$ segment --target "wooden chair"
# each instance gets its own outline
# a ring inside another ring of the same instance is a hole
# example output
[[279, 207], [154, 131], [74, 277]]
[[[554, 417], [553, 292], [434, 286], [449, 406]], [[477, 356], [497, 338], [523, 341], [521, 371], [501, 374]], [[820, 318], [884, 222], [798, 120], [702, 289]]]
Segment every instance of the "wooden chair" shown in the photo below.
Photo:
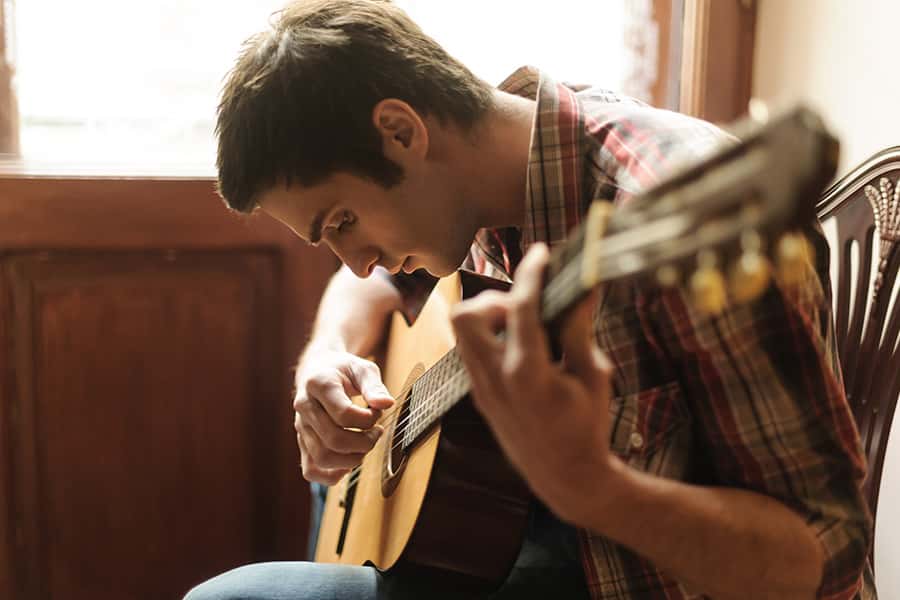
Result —
[[[837, 229], [837, 273], [835, 295], [836, 332], [846, 391], [860, 432], [868, 468], [864, 491], [873, 515], [875, 516], [888, 438], [900, 389], [900, 350], [897, 345], [900, 334], [900, 307], [892, 305], [900, 262], [900, 145], [878, 153], [833, 185], [817, 204], [817, 212], [823, 223], [833, 218]], [[858, 253], [858, 266], [851, 257]], [[879, 262], [873, 271], [873, 259]]]

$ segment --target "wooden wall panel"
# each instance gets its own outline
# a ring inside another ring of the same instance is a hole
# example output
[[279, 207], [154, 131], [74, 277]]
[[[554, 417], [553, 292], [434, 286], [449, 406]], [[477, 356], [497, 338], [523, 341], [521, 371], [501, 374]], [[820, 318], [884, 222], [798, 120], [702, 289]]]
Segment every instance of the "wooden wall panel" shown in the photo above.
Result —
[[308, 248], [285, 229], [264, 218], [228, 215], [207, 181], [0, 180], [0, 247], [0, 337], [6, 370], [0, 372], [1, 509], [8, 515], [0, 529], [0, 575], [0, 597], [36, 599], [177, 598], [194, 584], [221, 571], [250, 561], [303, 558], [308, 504], [307, 488], [300, 478], [291, 417], [291, 367], [309, 329], [317, 300], [336, 261], [328, 254]]
[[685, 0], [681, 94], [680, 111], [714, 122], [729, 122], [746, 113], [752, 85], [752, 72], [757, 10], [756, 0]]
[[[8, 404], [9, 393], [5, 383], [11, 381], [15, 371], [12, 363], [10, 348], [7, 347], [6, 340], [10, 339], [9, 331], [11, 326], [7, 319], [0, 317], [0, 598], [14, 598], [13, 558], [17, 556], [14, 549], [23, 537], [22, 533], [16, 530], [14, 517], [11, 504], [12, 484], [11, 461], [7, 458], [13, 455], [14, 449], [11, 439], [11, 421], [15, 416]], [[4, 301], [8, 296], [8, 287], [6, 278], [0, 276], [0, 315], [3, 314]]]

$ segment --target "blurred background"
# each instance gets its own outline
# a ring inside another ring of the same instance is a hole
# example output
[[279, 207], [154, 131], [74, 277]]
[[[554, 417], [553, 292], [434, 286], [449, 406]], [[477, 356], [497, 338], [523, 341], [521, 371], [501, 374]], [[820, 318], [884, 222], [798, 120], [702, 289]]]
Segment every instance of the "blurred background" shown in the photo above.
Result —
[[[284, 0], [163, 0], [151, 3], [114, 0], [87, 0], [75, 3], [62, 0], [17, 1], [10, 22], [14, 26], [9, 53], [16, 65], [16, 87], [20, 113], [20, 154], [30, 164], [77, 162], [144, 170], [150, 165], [164, 173], [180, 172], [213, 173], [215, 109], [220, 86], [243, 40], [262, 28]], [[404, 0], [399, 2], [421, 26], [486, 81], [496, 85], [519, 66], [533, 63], [560, 79], [602, 84], [620, 90], [623, 77], [624, 2], [584, 2], [562, 0], [549, 11], [544, 2], [444, 2]]]
[[[0, 0], [0, 454], [0, 598], [16, 600], [178, 599], [190, 586], [248, 561], [305, 559], [309, 494], [300, 474], [292, 426], [292, 367], [310, 329], [318, 298], [338, 262], [324, 249], [311, 249], [266, 217], [231, 215], [214, 192], [214, 119], [219, 88], [244, 39], [264, 28], [283, 0]], [[881, 148], [900, 144], [900, 82], [895, 74], [900, 3], [887, 0], [397, 0], [423, 28], [485, 80], [495, 85], [519, 66], [532, 63], [563, 81], [595, 83], [660, 106], [723, 123], [743, 114], [752, 95], [779, 106], [803, 99], [819, 110], [844, 142], [839, 176]], [[876, 571], [882, 598], [900, 597], [900, 572], [890, 566], [900, 560], [900, 522], [900, 435], [894, 435], [888, 453], [876, 534]]]

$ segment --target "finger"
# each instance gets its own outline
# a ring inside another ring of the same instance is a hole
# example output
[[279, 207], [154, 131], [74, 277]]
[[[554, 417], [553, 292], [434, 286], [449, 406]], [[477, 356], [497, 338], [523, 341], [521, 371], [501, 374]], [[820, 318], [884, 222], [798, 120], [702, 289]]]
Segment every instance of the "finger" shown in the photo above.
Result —
[[[535, 244], [522, 260], [516, 272], [515, 281], [510, 293], [510, 305], [507, 330], [507, 350], [515, 355], [524, 352], [529, 354], [533, 359], [550, 361], [550, 354], [546, 334], [540, 316], [541, 296], [543, 288], [543, 277], [549, 257], [549, 253], [545, 244]], [[520, 360], [521, 356], [514, 356], [515, 360]]]
[[310, 460], [315, 466], [325, 469], [349, 469], [355, 467], [361, 463], [366, 453], [344, 453], [336, 452], [328, 448], [316, 431], [309, 427], [304, 427], [301, 435], [303, 439], [305, 446], [309, 453]]
[[351, 469], [324, 469], [317, 466], [311, 462], [309, 453], [302, 436], [298, 432], [297, 441], [301, 456], [301, 468], [303, 477], [308, 481], [320, 483], [326, 485], [336, 485]]
[[380, 411], [355, 405], [347, 394], [343, 383], [338, 376], [323, 375], [311, 377], [306, 383], [306, 394], [296, 396], [294, 407], [303, 417], [314, 410], [314, 405], [318, 404], [324, 409], [335, 424], [340, 427], [351, 427], [361, 429], [370, 429], [377, 421], [380, 415]]
[[452, 318], [457, 335], [458, 349], [470, 375], [473, 399], [476, 407], [490, 422], [504, 411], [506, 394], [502, 388], [502, 381], [498, 374], [498, 368], [504, 354], [506, 342], [496, 336], [495, 332], [504, 328], [508, 320], [510, 295], [497, 292], [486, 292], [454, 307]]
[[593, 389], [604, 389], [611, 374], [611, 364], [607, 357], [599, 348], [596, 343], [596, 336], [593, 316], [596, 303], [597, 293], [593, 292], [590, 296], [573, 309], [568, 316], [561, 332], [561, 341], [563, 348], [565, 365], [567, 370], [575, 375]]
[[349, 368], [349, 373], [352, 383], [362, 396], [368, 406], [373, 409], [382, 410], [389, 408], [394, 405], [394, 399], [382, 381], [380, 370], [375, 363], [365, 360], [360, 360], [352, 363]]
[[496, 290], [486, 290], [471, 298], [463, 301], [454, 306], [451, 313], [451, 321], [454, 315], [465, 316], [475, 316], [491, 333], [496, 333], [505, 329], [508, 306], [509, 293]]
[[496, 363], [503, 347], [503, 343], [495, 334], [504, 328], [508, 309], [506, 294], [491, 290], [482, 293], [453, 307], [451, 314], [451, 321], [459, 346], [466, 348], [466, 353], [474, 361], [485, 361], [489, 364]]
[[327, 448], [333, 451], [346, 454], [355, 453], [365, 453], [371, 450], [383, 432], [383, 428], [377, 425], [365, 431], [344, 429], [335, 425], [327, 413], [319, 405], [308, 411], [305, 419], [295, 419], [295, 430], [299, 420], [301, 428], [297, 430], [301, 432], [303, 427], [309, 427], [313, 429]]
[[470, 378], [475, 406], [488, 418], [496, 412], [495, 408], [501, 395], [498, 385], [497, 370], [504, 351], [504, 342], [496, 336], [496, 332], [504, 327], [506, 320], [508, 295], [494, 291], [488, 291], [455, 306], [451, 317], [457, 337], [457, 348]]

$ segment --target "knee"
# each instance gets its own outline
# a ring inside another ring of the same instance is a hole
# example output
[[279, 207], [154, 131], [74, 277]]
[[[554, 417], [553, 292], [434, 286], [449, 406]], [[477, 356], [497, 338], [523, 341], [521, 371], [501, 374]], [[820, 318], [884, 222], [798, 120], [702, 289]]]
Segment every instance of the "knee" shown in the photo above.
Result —
[[223, 590], [219, 588], [214, 584], [215, 578], [198, 585], [188, 591], [182, 600], [226, 600], [231, 597], [227, 594], [227, 590]]
[[183, 600], [249, 600], [258, 596], [250, 595], [255, 591], [246, 589], [248, 587], [245, 575], [255, 570], [256, 565], [246, 565], [221, 574], [206, 581], [194, 587], [184, 596]]
[[196, 586], [187, 592], [187, 593], [183, 598], [183, 600], [211, 600], [225, 598], [217, 594], [209, 587], [209, 580]]

